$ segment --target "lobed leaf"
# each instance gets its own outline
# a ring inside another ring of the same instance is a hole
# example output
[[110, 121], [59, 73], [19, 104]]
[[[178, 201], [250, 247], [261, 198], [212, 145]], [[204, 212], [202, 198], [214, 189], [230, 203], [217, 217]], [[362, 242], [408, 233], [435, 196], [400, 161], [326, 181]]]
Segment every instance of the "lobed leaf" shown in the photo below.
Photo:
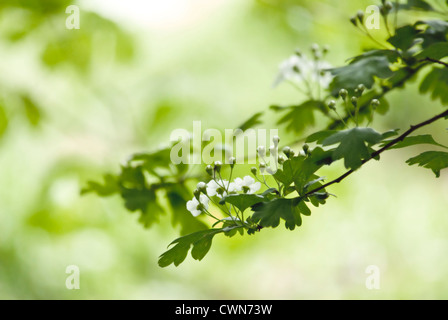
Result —
[[344, 159], [345, 168], [354, 170], [358, 168], [362, 165], [362, 160], [370, 157], [370, 153], [366, 143], [372, 145], [378, 143], [382, 137], [380, 133], [371, 128], [363, 128], [355, 127], [357, 128], [348, 129], [338, 132], [326, 138], [322, 143], [323, 146], [338, 144], [340, 145], [332, 152], [332, 160]]
[[417, 164], [422, 167], [430, 169], [433, 171], [437, 178], [440, 177], [440, 171], [443, 169], [448, 167], [448, 152], [434, 151], [428, 151], [424, 152], [417, 156], [409, 159], [406, 162], [407, 164], [412, 165]]
[[173, 247], [162, 254], [159, 258], [158, 263], [160, 267], [165, 267], [173, 264], [176, 266], [180, 265], [185, 259], [192, 246], [191, 256], [196, 260], [202, 260], [209, 250], [211, 246], [213, 238], [216, 234], [221, 233], [226, 231], [223, 229], [209, 229], [200, 231], [175, 239], [168, 247], [173, 246]]

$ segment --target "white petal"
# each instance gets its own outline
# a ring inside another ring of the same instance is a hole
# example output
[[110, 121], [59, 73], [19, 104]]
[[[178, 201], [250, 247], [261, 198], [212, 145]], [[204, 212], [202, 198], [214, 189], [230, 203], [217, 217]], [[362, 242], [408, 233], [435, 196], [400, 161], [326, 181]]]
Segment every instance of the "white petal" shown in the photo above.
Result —
[[244, 179], [244, 186], [250, 187], [249, 186], [255, 183], [254, 177], [253, 179], [251, 176], [245, 176]]
[[199, 203], [196, 198], [192, 198], [194, 199], [187, 201], [186, 206], [188, 211], [196, 210], [196, 209], [199, 204]]
[[261, 183], [259, 182], [257, 182], [253, 184], [250, 187], [250, 193], [254, 193], [258, 191], [261, 187]]
[[204, 205], [205, 208], [208, 209], [209, 203], [209, 198], [205, 195], [204, 194], [200, 194], [200, 201], [202, 205]]

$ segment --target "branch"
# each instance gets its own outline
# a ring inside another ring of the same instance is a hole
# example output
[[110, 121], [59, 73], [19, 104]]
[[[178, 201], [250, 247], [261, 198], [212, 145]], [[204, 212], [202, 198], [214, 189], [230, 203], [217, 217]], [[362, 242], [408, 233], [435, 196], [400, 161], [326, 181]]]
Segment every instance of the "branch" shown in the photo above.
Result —
[[419, 62], [426, 61], [439, 64], [444, 66], [444, 67], [448, 68], [448, 63], [446, 63], [442, 61], [435, 59], [427, 57], [425, 59], [421, 60], [419, 60]]
[[[379, 99], [383, 98], [386, 94], [394, 89], [404, 86], [406, 82], [412, 78], [421, 68], [428, 64], [422, 64], [413, 69], [409, 67], [403, 69], [408, 72], [403, 76], [404, 77], [395, 83], [394, 83], [389, 87], [385, 86], [381, 87], [382, 91], [373, 97], [372, 99]], [[347, 114], [346, 116], [340, 119], [332, 119], [333, 121], [327, 126], [327, 130], [332, 130], [336, 129], [345, 123], [349, 121], [351, 117]], [[370, 108], [371, 99], [360, 106], [358, 112], [361, 113]], [[294, 145], [303, 141], [307, 138], [306, 137], [302, 137], [291, 142], [286, 145], [290, 146]]]
[[[363, 165], [372, 159], [377, 157], [382, 153], [398, 143], [402, 141], [409, 135], [416, 130], [422, 127], [430, 124], [442, 118], [448, 117], [448, 109], [443, 112], [431, 118], [416, 125], [411, 125], [409, 129], [398, 137], [392, 140], [380, 149], [372, 153], [368, 159], [363, 160], [361, 166]], [[356, 170], [351, 169], [339, 177], [305, 194], [304, 197], [308, 196], [325, 188], [336, 183], [340, 182]]]

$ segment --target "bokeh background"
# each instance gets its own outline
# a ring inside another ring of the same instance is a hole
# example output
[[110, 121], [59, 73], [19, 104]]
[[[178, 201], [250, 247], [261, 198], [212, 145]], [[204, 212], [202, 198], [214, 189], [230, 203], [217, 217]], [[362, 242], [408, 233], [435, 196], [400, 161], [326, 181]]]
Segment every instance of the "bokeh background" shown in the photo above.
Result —
[[[436, 180], [431, 171], [406, 165], [404, 161], [422, 151], [424, 146], [387, 152], [380, 162], [372, 162], [330, 191], [337, 195], [305, 219], [302, 227], [291, 232], [281, 227], [261, 232], [254, 236], [216, 237], [210, 252], [201, 263], [189, 258], [179, 267], [158, 268], [157, 258], [180, 231], [172, 228], [168, 217], [147, 231], [139, 223], [137, 214], [129, 214], [118, 196], [103, 199], [93, 195], [79, 195], [88, 180], [99, 179], [104, 172], [118, 172], [119, 164], [134, 152], [150, 151], [167, 142], [171, 131], [177, 128], [191, 130], [193, 120], [200, 120], [208, 128], [234, 128], [257, 111], [268, 110], [270, 104], [293, 104], [304, 98], [288, 84], [271, 88], [279, 63], [299, 48], [306, 52], [312, 43], [330, 45], [328, 61], [336, 66], [344, 64], [346, 59], [373, 45], [352, 27], [348, 18], [374, 1], [210, 0], [82, 0], [1, 0], [0, 5], [0, 299], [416, 299], [448, 299], [448, 177], [446, 171]], [[385, 116], [376, 118], [374, 125], [378, 130], [406, 127], [442, 111], [440, 104], [418, 94], [415, 83], [389, 95], [392, 110]], [[81, 10], [81, 27], [78, 31], [65, 29], [66, 7], [75, 3]], [[78, 265], [81, 272], [80, 290], [66, 290], [67, 265]], [[380, 272], [380, 290], [368, 290], [365, 285], [368, 265], [379, 266]], [[427, 129], [441, 143], [447, 142], [446, 123], [440, 122]], [[335, 177], [343, 171], [342, 165], [325, 171], [327, 177]], [[272, 127], [272, 113], [263, 118]], [[295, 138], [282, 132], [283, 141]], [[401, 16], [402, 21], [413, 17]]]

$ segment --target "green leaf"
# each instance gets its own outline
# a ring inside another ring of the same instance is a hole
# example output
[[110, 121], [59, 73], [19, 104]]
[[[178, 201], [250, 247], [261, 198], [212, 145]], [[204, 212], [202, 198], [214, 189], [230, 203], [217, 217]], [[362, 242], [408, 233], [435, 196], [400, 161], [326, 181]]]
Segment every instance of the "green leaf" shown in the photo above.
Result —
[[419, 38], [423, 39], [422, 47], [427, 48], [432, 45], [439, 42], [446, 42], [447, 40], [448, 26], [448, 22], [443, 20], [428, 20], [424, 21], [419, 21], [413, 26], [416, 28], [421, 28], [421, 26], [426, 27], [423, 32], [419, 34]]
[[399, 10], [415, 10], [430, 11], [434, 11], [434, 8], [429, 4], [425, 1], [421, 0], [409, 0], [404, 4], [399, 4]]
[[448, 56], [448, 43], [446, 42], [442, 42], [438, 43], [435, 43], [429, 46], [425, 49], [416, 55], [415, 58], [421, 60], [419, 59], [424, 59], [428, 58], [432, 59], [439, 60], [447, 56]]
[[165, 148], [158, 150], [151, 153], [138, 153], [133, 155], [129, 160], [129, 162], [142, 162], [142, 167], [148, 171], [154, 173], [156, 168], [168, 168], [171, 163], [170, 155], [171, 151], [171, 148]]
[[318, 182], [325, 180], [325, 177], [319, 177], [306, 183], [303, 188], [305, 191], [308, 190], [309, 187], [317, 183]]
[[291, 230], [294, 230], [296, 226], [302, 226], [301, 212], [307, 215], [311, 214], [308, 208], [301, 198], [288, 199], [282, 198], [278, 199], [275, 199], [269, 202], [264, 202], [254, 205], [252, 209], [254, 212], [251, 219], [264, 227], [270, 227], [274, 228], [278, 226], [282, 218], [285, 222], [285, 227]]
[[100, 196], [104, 197], [112, 195], [116, 193], [120, 192], [120, 190], [118, 180], [116, 176], [110, 174], [106, 174], [104, 177], [104, 184], [92, 181], [88, 181], [88, 186], [85, 188], [81, 190], [81, 194], [94, 193], [98, 194]]
[[309, 100], [300, 105], [294, 106], [283, 107], [279, 106], [271, 106], [271, 109], [275, 111], [281, 111], [286, 110], [288, 111], [283, 117], [278, 120], [277, 124], [279, 125], [286, 124], [286, 130], [299, 134], [303, 132], [305, 128], [309, 126], [313, 126], [315, 123], [315, 119], [314, 112], [317, 110], [325, 111], [325, 107], [321, 101]]
[[391, 63], [397, 62], [400, 56], [398, 52], [395, 50], [370, 50], [358, 56], [349, 59], [351, 63], [352, 63], [363, 60], [363, 59], [373, 57], [386, 57], [389, 61]]
[[312, 134], [306, 138], [305, 142], [308, 143], [315, 142], [319, 144], [321, 144], [323, 140], [337, 132], [339, 131], [335, 130], [323, 130], [325, 131], [320, 131]]
[[415, 40], [417, 36], [421, 31], [420, 30], [416, 30], [413, 26], [407, 25], [397, 29], [394, 35], [387, 40], [387, 41], [395, 47], [404, 51], [406, 51], [412, 47], [416, 44]]
[[223, 204], [228, 203], [233, 205], [237, 208], [242, 212], [244, 212], [247, 208], [252, 206], [260, 202], [267, 201], [269, 200], [260, 195], [252, 194], [231, 194], [226, 196], [225, 196], [220, 200], [219, 204]]
[[297, 192], [302, 195], [306, 192], [305, 187], [309, 182], [318, 178], [314, 173], [318, 170], [324, 165], [329, 164], [333, 161], [332, 158], [333, 149], [329, 150], [324, 150], [319, 147], [315, 147], [311, 152], [304, 160], [296, 175], [294, 175], [294, 184]]
[[254, 114], [254, 115], [239, 126], [237, 127], [243, 131], [247, 130], [247, 129], [255, 127], [257, 125], [262, 123], [263, 122], [258, 119], [263, 115], [263, 112], [261, 112]]
[[185, 259], [191, 247], [193, 246], [191, 254], [194, 259], [198, 260], [202, 260], [203, 258], [208, 252], [211, 246], [213, 238], [216, 234], [224, 232], [224, 229], [210, 229], [206, 230], [200, 231], [178, 238], [171, 243], [168, 247], [173, 246], [173, 247], [162, 254], [159, 258], [158, 263], [160, 267], [164, 267], [168, 266], [173, 263], [176, 266], [180, 265]]
[[409, 159], [405, 162], [411, 165], [418, 164], [418, 165], [432, 170], [438, 179], [440, 176], [440, 171], [443, 169], [448, 167], [448, 153], [439, 151], [428, 151], [424, 152], [417, 156]]
[[[424, 144], [428, 144], [446, 148], [448, 149], [448, 147], [445, 146], [436, 142], [433, 137], [429, 134], [425, 134], [427, 135], [409, 136], [403, 139], [403, 141], [399, 142], [393, 146], [388, 149], [396, 149], [408, 147], [413, 145]], [[383, 142], [381, 146], [383, 147], [384, 146], [392, 140], [387, 140]]]
[[422, 82], [419, 89], [421, 93], [426, 93], [431, 92], [431, 97], [433, 100], [440, 99], [443, 104], [448, 104], [448, 89], [447, 91], [448, 83], [448, 68], [438, 68], [434, 67], [426, 76]]
[[157, 202], [155, 191], [146, 188], [140, 189], [131, 189], [123, 187], [121, 189], [121, 195], [125, 202], [125, 206], [128, 210], [132, 212], [136, 211], [140, 211], [140, 215], [139, 222], [143, 224], [145, 228], [149, 228], [153, 224], [159, 221], [159, 216], [164, 213], [164, 210]]
[[328, 150], [326, 151], [319, 147], [315, 147], [307, 157], [300, 156], [296, 156], [286, 160], [283, 164], [283, 169], [278, 169], [274, 176], [279, 181], [284, 185], [286, 190], [289, 185], [294, 182], [295, 188], [297, 192], [302, 193], [304, 187], [310, 180], [314, 179], [313, 174], [325, 164], [328, 164], [332, 162], [331, 157], [333, 150]]
[[186, 202], [189, 200], [190, 194], [188, 190], [185, 186], [181, 185], [177, 185], [172, 188], [168, 190], [167, 195], [168, 200], [172, 210], [172, 223], [173, 227], [179, 225], [181, 226], [180, 234], [183, 235], [189, 234], [197, 231], [207, 229], [207, 225], [197, 218], [192, 216], [192, 215], [186, 208]]
[[335, 77], [330, 86], [332, 95], [337, 96], [340, 89], [344, 88], [348, 90], [354, 90], [359, 84], [363, 84], [370, 89], [374, 83], [374, 77], [384, 78], [382, 79], [388, 78], [394, 74], [389, 67], [389, 59], [384, 56], [369, 56], [355, 61], [346, 66], [329, 70]]
[[[398, 133], [399, 129], [391, 129], [393, 130], [389, 130], [385, 132], [381, 135], [381, 140], [387, 139], [387, 138], [398, 135]], [[383, 146], [385, 145], [384, 143]]]
[[371, 128], [361, 128], [358, 127], [341, 131], [330, 136], [323, 141], [322, 145], [325, 146], [331, 145], [339, 143], [339, 146], [332, 152], [332, 159], [335, 160], [343, 158], [345, 167], [354, 170], [358, 168], [362, 165], [362, 160], [370, 157], [370, 153], [366, 143], [373, 145], [381, 141], [381, 134]]

